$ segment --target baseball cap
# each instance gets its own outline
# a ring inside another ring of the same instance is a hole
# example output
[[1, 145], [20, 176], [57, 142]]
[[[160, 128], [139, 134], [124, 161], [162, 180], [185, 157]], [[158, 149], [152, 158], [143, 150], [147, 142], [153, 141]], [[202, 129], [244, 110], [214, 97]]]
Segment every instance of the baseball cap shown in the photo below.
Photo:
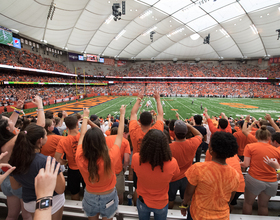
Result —
[[114, 122], [111, 127], [112, 129], [114, 127], [118, 127], [119, 125], [119, 123], [118, 122]]
[[91, 115], [90, 118], [91, 121], [95, 121], [98, 117], [97, 115]]
[[187, 125], [182, 121], [181, 120], [177, 120], [174, 125], [174, 131], [175, 135], [178, 134], [184, 134], [186, 135], [188, 131]]

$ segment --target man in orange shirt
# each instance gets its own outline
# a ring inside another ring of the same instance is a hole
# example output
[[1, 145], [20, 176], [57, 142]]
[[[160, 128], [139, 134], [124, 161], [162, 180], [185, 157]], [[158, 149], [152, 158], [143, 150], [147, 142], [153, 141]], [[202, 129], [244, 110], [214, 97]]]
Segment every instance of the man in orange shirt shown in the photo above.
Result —
[[[169, 199], [169, 209], [172, 209], [174, 205], [174, 201], [176, 197], [177, 190], [180, 190], [181, 199], [183, 199], [186, 186], [188, 181], [184, 174], [191, 165], [192, 165], [194, 157], [198, 148], [202, 142], [202, 136], [200, 132], [191, 125], [180, 120], [177, 120], [174, 125], [175, 125], [174, 130], [176, 141], [170, 144], [170, 148], [173, 156], [177, 161], [181, 172], [177, 175], [173, 176], [172, 180], [169, 184], [169, 193], [168, 191]], [[186, 135], [189, 129], [195, 137], [186, 140]]]
[[[142, 141], [142, 140], [147, 132], [151, 129], [157, 129], [162, 131], [164, 130], [163, 117], [163, 109], [161, 104], [160, 97], [158, 92], [154, 92], [154, 97], [157, 103], [157, 107], [158, 111], [157, 120], [153, 126], [152, 125], [152, 116], [150, 112], [142, 112], [140, 116], [140, 125], [138, 124], [137, 117], [137, 112], [140, 106], [140, 104], [143, 99], [143, 93], [140, 93], [131, 111], [131, 114], [129, 126], [129, 131], [133, 150], [133, 154], [138, 153], [140, 152], [140, 148]], [[137, 177], [134, 171], [133, 174], [133, 180], [135, 189], [137, 189]], [[133, 201], [134, 199], [134, 203], [136, 206], [136, 202], [137, 196], [136, 192], [135, 190]]]
[[221, 115], [223, 118], [219, 119], [218, 126], [217, 128], [214, 126], [212, 121], [209, 116], [207, 112], [208, 111], [206, 107], [204, 110], [205, 119], [206, 117], [208, 124], [212, 136], [214, 133], [218, 131], [222, 131], [230, 133], [232, 133], [232, 131], [229, 121], [228, 123], [228, 119], [226, 115], [222, 112]]
[[[64, 121], [69, 131], [68, 132], [68, 136], [60, 140], [58, 145], [57, 146], [55, 155], [55, 159], [62, 165], [66, 165], [68, 160], [68, 170], [67, 187], [69, 190], [71, 194], [71, 199], [74, 200], [80, 200], [80, 183], [82, 182], [83, 186], [85, 186], [84, 180], [83, 179], [77, 166], [75, 159], [77, 147], [80, 136], [78, 121], [77, 117], [75, 116], [67, 116]], [[64, 153], [66, 154], [67, 161], [61, 158]]]
[[239, 146], [238, 149], [238, 156], [243, 162], [244, 160], [244, 155], [243, 157], [244, 151], [244, 149], [247, 144], [248, 144], [247, 141], [247, 136], [243, 134], [242, 130], [244, 122], [242, 119], [242, 121], [238, 121], [237, 125], [238, 125], [239, 130], [232, 135], [236, 138], [238, 146]]
[[[123, 204], [123, 195], [125, 191], [125, 185], [124, 172], [125, 172], [130, 161], [130, 155], [131, 153], [129, 141], [125, 138], [123, 137], [121, 146], [120, 151], [120, 156], [115, 166], [115, 171], [117, 179], [116, 187], [118, 194], [119, 200], [119, 204]], [[110, 149], [114, 146], [115, 140], [117, 136], [118, 131], [118, 127], [113, 127], [111, 130], [111, 135], [106, 137], [105, 136], [107, 146]]]

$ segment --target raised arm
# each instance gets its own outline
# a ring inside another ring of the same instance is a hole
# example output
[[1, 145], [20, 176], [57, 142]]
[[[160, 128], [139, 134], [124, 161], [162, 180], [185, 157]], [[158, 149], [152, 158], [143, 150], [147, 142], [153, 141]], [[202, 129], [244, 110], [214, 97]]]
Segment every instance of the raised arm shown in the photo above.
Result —
[[124, 128], [124, 121], [126, 106], [122, 105], [120, 109], [120, 117], [118, 131], [117, 137], [116, 137], [114, 145], [118, 145], [120, 149], [122, 143]]
[[83, 120], [80, 133], [80, 137], [78, 143], [78, 145], [82, 144], [84, 136], [87, 131], [87, 126], [89, 119], [89, 112], [90, 112], [88, 108], [84, 108], [83, 111]]
[[25, 99], [25, 97], [21, 96], [23, 97], [21, 97], [18, 99], [16, 107], [14, 111], [10, 117], [10, 119], [14, 124], [15, 126], [19, 115], [19, 114], [23, 108]]
[[280, 132], [280, 129], [275, 123], [269, 114], [266, 114], [265, 118], [268, 122], [269, 120], [270, 125], [274, 128], [276, 132]]
[[242, 132], [246, 137], [250, 134], [253, 124], [251, 126], [247, 127], [250, 119], [250, 115], [247, 115], [244, 122], [242, 129]]
[[46, 126], [45, 125], [45, 116], [44, 112], [43, 105], [41, 97], [40, 98], [37, 94], [32, 101], [37, 107], [38, 109], [37, 123], [36, 124], [42, 127]]
[[159, 120], [163, 121], [163, 112], [164, 114], [162, 106], [160, 99], [160, 96], [157, 90], [154, 94], [154, 98], [156, 99], [157, 105], [157, 112], [158, 110], [157, 120]]
[[131, 111], [130, 121], [131, 120], [137, 120], [137, 112], [140, 107], [140, 104], [143, 99], [144, 95], [142, 92], [138, 95], [138, 96], [136, 101]]
[[221, 115], [224, 119], [228, 120], [228, 118], [225, 114], [225, 113], [222, 112]]

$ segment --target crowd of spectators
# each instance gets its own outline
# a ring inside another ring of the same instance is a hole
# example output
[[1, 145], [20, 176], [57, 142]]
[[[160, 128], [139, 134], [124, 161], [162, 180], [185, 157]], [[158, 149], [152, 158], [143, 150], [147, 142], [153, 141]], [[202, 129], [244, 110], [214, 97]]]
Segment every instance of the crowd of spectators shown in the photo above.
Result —
[[[123, 83], [107, 86], [86, 86], [86, 94], [97, 93], [112, 94], [121, 94], [125, 93], [131, 94], [138, 93], [144, 90], [146, 94], [150, 95], [157, 91], [163, 96], [178, 95], [201, 96], [232, 97], [263, 97], [267, 95], [271, 97], [280, 96], [280, 90], [279, 86], [268, 84], [260, 84], [246, 83], [242, 84], [234, 83], [188, 83], [182, 84], [178, 83], [174, 84], [160, 83], [150, 83], [146, 84], [142, 83], [131, 84], [127, 83]], [[76, 95], [76, 91], [79, 95], [84, 93], [84, 87], [79, 85], [77, 92], [75, 86], [60, 86], [44, 87], [46, 86], [38, 87], [19, 87], [17, 88], [9, 86], [5, 87], [0, 87], [0, 105], [5, 105], [16, 100], [13, 99], [20, 94], [25, 95], [29, 101], [36, 95], [40, 95], [43, 100], [52, 99], [61, 99], [71, 97]]]
[[[76, 94], [83, 94], [84, 92], [84, 87], [79, 86], [76, 91], [76, 87], [72, 86], [65, 86], [61, 87], [56, 86], [52, 87], [22, 87], [18, 88], [10, 87], [0, 88], [0, 106], [3, 106], [7, 104], [7, 105], [16, 101], [16, 97], [20, 97], [18, 96], [23, 95], [26, 97], [26, 101], [29, 102], [32, 100], [35, 95], [39, 95], [43, 100], [54, 99], [61, 99], [76, 96]], [[86, 86], [86, 94], [97, 93], [104, 93], [108, 91], [106, 87], [101, 86], [93, 87]]]
[[23, 49], [19, 50], [21, 51], [16, 50], [8, 49], [4, 46], [0, 46], [0, 63], [3, 64], [15, 66], [20, 67], [24, 67], [51, 71], [62, 72], [71, 72], [69, 68], [62, 64], [54, 61], [48, 58], [44, 58], [40, 55], [33, 53], [30, 51]]
[[[34, 75], [26, 74], [21, 72], [19, 73], [10, 72], [8, 73], [0, 73], [0, 81], [7, 81], [26, 82], [47, 82], [66, 83], [76, 83], [76, 81], [75, 77], [67, 77], [56, 75], [47, 75], [49, 76], [43, 75]], [[77, 81], [79, 83], [100, 83], [100, 81], [90, 79], [78, 78]]]
[[[211, 62], [191, 63], [158, 62], [154, 63], [146, 62], [148, 63], [137, 63], [127, 64], [127, 66], [116, 67], [112, 66], [106, 66], [102, 64], [97, 64], [93, 66], [84, 66], [87, 70], [87, 74], [117, 76], [127, 76], [134, 77], [138, 76], [157, 77], [230, 77], [262, 77], [273, 78], [278, 77], [280, 68], [279, 65], [268, 67], [270, 68], [264, 69], [255, 65], [250, 65], [238, 63], [221, 63], [218, 65], [213, 65]], [[0, 64], [39, 69], [51, 71], [74, 73], [70, 69], [61, 63], [52, 60], [48, 58], [44, 58], [40, 55], [24, 49], [21, 49], [20, 51], [3, 46], [0, 46]], [[82, 70], [77, 63], [77, 72], [81, 74]]]
[[227, 64], [214, 66], [213, 64], [201, 63], [196, 64], [184, 63], [173, 63], [145, 63], [132, 65], [128, 68], [115, 70], [109, 73], [109, 75], [114, 76], [127, 76], [134, 77], [138, 76], [157, 77], [264, 77], [273, 78], [278, 77], [279, 66], [272, 66], [268, 69], [262, 69], [257, 66], [249, 66], [245, 64], [234, 65]]

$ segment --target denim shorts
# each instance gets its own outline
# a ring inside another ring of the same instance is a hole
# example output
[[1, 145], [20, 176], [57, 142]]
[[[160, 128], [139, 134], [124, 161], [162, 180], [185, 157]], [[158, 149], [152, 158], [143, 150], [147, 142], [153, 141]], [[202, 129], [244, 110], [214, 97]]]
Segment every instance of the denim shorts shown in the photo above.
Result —
[[119, 199], [118, 198], [116, 189], [114, 189], [114, 191], [109, 194], [103, 195], [97, 195], [90, 193], [85, 190], [84, 197], [82, 203], [83, 208], [87, 216], [90, 217], [96, 216], [98, 213], [102, 217], [110, 218], [114, 217], [115, 214], [118, 208]]
[[12, 189], [9, 176], [8, 175], [2, 183], [1, 186], [2, 191], [7, 197], [10, 196], [15, 196], [19, 198], [20, 199], [22, 199], [22, 187], [18, 188], [20, 189], [14, 190]]

